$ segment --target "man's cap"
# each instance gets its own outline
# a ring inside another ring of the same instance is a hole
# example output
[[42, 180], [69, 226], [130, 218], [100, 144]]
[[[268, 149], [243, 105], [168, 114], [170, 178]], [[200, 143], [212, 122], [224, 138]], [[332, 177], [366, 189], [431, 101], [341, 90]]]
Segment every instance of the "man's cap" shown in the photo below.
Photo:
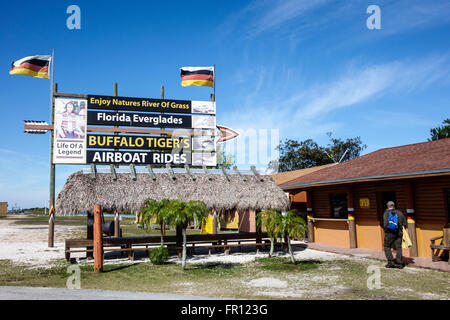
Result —
[[388, 201], [387, 204], [388, 208], [390, 206], [395, 206], [395, 203], [392, 201]]

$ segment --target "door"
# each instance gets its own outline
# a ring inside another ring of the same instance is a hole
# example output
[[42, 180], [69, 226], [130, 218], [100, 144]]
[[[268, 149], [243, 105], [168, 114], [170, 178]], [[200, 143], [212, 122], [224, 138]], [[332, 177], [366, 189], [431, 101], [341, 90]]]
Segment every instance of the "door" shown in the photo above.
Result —
[[383, 214], [384, 212], [387, 208], [387, 202], [389, 201], [393, 201], [397, 207], [397, 203], [396, 192], [394, 191], [381, 191], [377, 193], [377, 208], [378, 218], [380, 222], [380, 225], [383, 226]]

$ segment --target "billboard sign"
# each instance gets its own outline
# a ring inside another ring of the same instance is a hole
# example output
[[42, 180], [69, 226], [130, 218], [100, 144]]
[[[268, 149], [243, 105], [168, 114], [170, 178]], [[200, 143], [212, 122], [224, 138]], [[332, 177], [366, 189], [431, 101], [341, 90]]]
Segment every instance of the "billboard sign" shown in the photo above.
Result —
[[78, 164], [86, 164], [86, 106], [87, 102], [86, 99], [60, 98], [55, 99], [54, 118], [54, 128], [53, 132], [54, 136], [53, 151], [53, 163]]
[[[88, 99], [70, 98], [55, 98], [55, 104], [53, 157], [52, 162], [56, 164], [101, 164], [144, 165], [151, 164], [158, 165], [171, 164], [175, 165], [216, 166], [216, 156], [215, 152], [216, 142], [214, 136], [178, 137], [174, 135], [155, 136], [151, 135], [139, 135], [87, 134], [89, 129], [88, 125], [134, 127], [147, 127], [197, 129], [215, 129], [216, 125], [215, 110], [215, 102], [201, 101], [175, 100], [112, 97], [104, 96], [88, 96]], [[111, 110], [142, 111], [147, 112], [124, 112]], [[163, 114], [150, 112], [165, 112]]]

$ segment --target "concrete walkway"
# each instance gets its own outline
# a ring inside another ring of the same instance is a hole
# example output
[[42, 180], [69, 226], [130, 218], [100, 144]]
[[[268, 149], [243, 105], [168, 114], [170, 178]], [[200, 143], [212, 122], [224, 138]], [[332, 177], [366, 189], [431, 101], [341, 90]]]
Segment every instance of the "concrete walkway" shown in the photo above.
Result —
[[[352, 255], [361, 256], [374, 259], [386, 261], [384, 251], [365, 249], [359, 248], [351, 249], [347, 247], [329, 245], [325, 244], [317, 243], [307, 243], [307, 247], [311, 249], [328, 252], [341, 254], [348, 255]], [[409, 265], [409, 266], [413, 266], [430, 269], [441, 271], [450, 272], [450, 264], [446, 261], [442, 261], [432, 262], [431, 258], [421, 257], [411, 257], [403, 256], [403, 261]]]
[[0, 300], [217, 300], [210, 297], [206, 297], [172, 294], [160, 293], [138, 292], [99, 290], [70, 289], [62, 288], [29, 287], [0, 286]]

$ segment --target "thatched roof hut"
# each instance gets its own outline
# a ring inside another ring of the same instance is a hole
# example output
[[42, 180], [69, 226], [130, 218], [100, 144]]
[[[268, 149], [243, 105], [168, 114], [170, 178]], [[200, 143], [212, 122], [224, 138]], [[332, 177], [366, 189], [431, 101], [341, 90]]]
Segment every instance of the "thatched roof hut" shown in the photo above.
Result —
[[194, 200], [201, 200], [210, 208], [220, 212], [228, 210], [252, 210], [275, 209], [281, 211], [289, 208], [289, 200], [285, 193], [278, 187], [270, 176], [229, 172], [225, 175], [217, 169], [214, 173], [206, 173], [193, 170], [189, 173], [183, 172], [174, 174], [174, 179], [166, 172], [154, 172], [155, 179], [147, 172], [137, 172], [135, 181], [129, 173], [116, 173], [117, 179], [113, 179], [113, 174], [97, 172], [94, 176], [85, 172], [80, 171], [71, 175], [56, 200], [56, 214], [61, 215], [69, 215], [92, 210], [95, 204], [100, 204], [105, 211], [114, 211], [135, 213], [142, 207], [145, 199], [149, 198], [160, 200], [164, 198], [173, 199], [180, 199], [185, 201]]

